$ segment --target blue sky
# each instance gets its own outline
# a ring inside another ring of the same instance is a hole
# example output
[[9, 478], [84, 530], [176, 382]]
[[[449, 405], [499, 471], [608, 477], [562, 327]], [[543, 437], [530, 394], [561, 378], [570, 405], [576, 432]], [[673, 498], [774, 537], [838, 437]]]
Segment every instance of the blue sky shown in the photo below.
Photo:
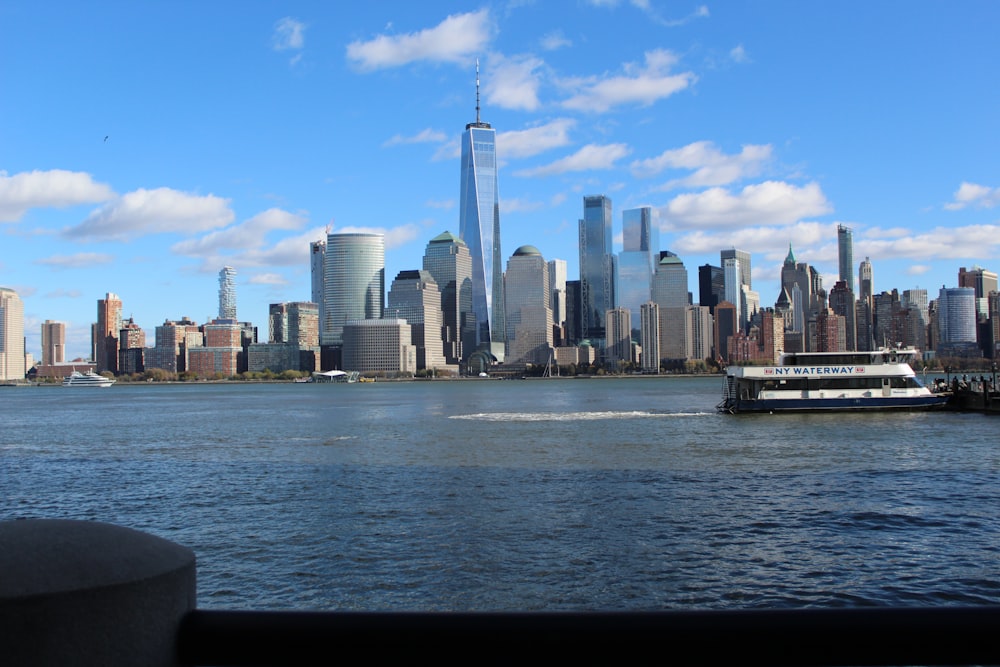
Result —
[[465, 124], [475, 119], [475, 68], [480, 63], [482, 118], [497, 129], [503, 257], [524, 244], [536, 245], [547, 259], [566, 259], [571, 280], [577, 277], [577, 227], [585, 194], [612, 197], [617, 241], [623, 209], [649, 205], [660, 211], [661, 245], [682, 257], [697, 300], [697, 266], [719, 263], [719, 250], [734, 247], [752, 252], [754, 286], [766, 306], [777, 298], [779, 269], [791, 243], [797, 259], [817, 266], [828, 290], [837, 278], [836, 225], [853, 227], [855, 264], [870, 256], [877, 290], [954, 287], [960, 266], [1000, 269], [1000, 178], [999, 2], [783, 2], [767, 0], [712, 2], [514, 0], [506, 3], [156, 2], [6, 2], [0, 6], [0, 285], [18, 290], [24, 301], [28, 350], [39, 355], [39, 324], [47, 318], [68, 323], [68, 357], [87, 356], [97, 300], [114, 291], [153, 344], [154, 326], [185, 315], [201, 322], [218, 313], [217, 273], [224, 264], [237, 267], [238, 317], [257, 323], [265, 340], [268, 303], [310, 299], [308, 245], [326, 231], [378, 230], [387, 234], [386, 287], [400, 270], [419, 268], [427, 241], [443, 231], [458, 232], [459, 140]]

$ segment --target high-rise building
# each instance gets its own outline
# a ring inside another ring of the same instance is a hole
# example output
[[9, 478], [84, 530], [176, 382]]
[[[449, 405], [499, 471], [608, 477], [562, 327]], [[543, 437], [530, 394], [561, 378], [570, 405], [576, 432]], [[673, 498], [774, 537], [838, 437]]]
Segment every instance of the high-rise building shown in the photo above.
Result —
[[108, 371], [116, 374], [118, 370], [118, 338], [122, 323], [122, 302], [118, 295], [108, 292], [105, 297], [97, 301], [97, 322], [94, 330], [92, 344], [96, 371], [100, 373]]
[[165, 320], [164, 324], [155, 328], [155, 345], [146, 355], [144, 361], [147, 369], [156, 368], [162, 369], [172, 373], [178, 373], [187, 370], [187, 349], [191, 347], [202, 346], [204, 336], [195, 322], [187, 318], [183, 318], [179, 321]]
[[409, 324], [403, 319], [390, 318], [386, 319], [366, 319], [350, 320], [344, 323], [342, 330], [343, 346], [343, 362], [346, 369], [362, 372], [409, 373], [416, 372], [416, 350], [411, 343], [412, 337]]
[[699, 304], [710, 308], [710, 311], [714, 313], [715, 306], [725, 299], [725, 286], [724, 273], [722, 268], [706, 264], [699, 267], [698, 271], [699, 287]]
[[451, 233], [446, 231], [431, 240], [428, 244], [423, 259], [423, 269], [429, 273], [437, 284], [440, 295], [440, 308], [442, 312], [442, 332], [440, 336], [445, 360], [448, 365], [457, 365], [476, 349], [476, 334], [475, 319], [472, 310], [472, 260], [467, 244]]
[[118, 365], [119, 373], [127, 375], [142, 373], [145, 369], [144, 353], [145, 349], [145, 333], [140, 326], [134, 323], [133, 319], [129, 318], [128, 322], [123, 322], [119, 337]]
[[404, 270], [399, 273], [392, 283], [388, 294], [387, 313], [389, 317], [405, 320], [410, 327], [411, 337], [410, 344], [416, 349], [416, 370], [442, 368], [447, 365], [444, 353], [441, 336], [443, 329], [442, 324], [441, 295], [438, 286], [430, 272], [425, 270]]
[[568, 310], [567, 301], [567, 261], [560, 259], [553, 259], [548, 262], [549, 281], [551, 293], [551, 305], [555, 327], [563, 332], [558, 341], [555, 341], [556, 345], [562, 345], [565, 335]]
[[385, 290], [385, 254], [384, 235], [372, 233], [330, 233], [327, 238], [324, 266], [324, 320], [320, 330], [321, 346], [340, 346], [343, 342], [343, 326], [348, 320], [363, 319], [378, 319], [383, 316], [384, 308], [383, 302]]
[[507, 317], [506, 338], [508, 342], [506, 362], [544, 364], [548, 362], [553, 349], [553, 324], [548, 266], [540, 252], [534, 246], [526, 245], [517, 249], [508, 262], [505, 278], [506, 311]]
[[829, 306], [833, 313], [844, 317], [845, 329], [845, 351], [853, 351], [857, 349], [856, 334], [856, 308], [854, 295], [846, 282], [841, 279], [836, 282], [829, 294]]
[[972, 269], [960, 268], [958, 278], [958, 287], [972, 287], [975, 291], [975, 295], [977, 299], [984, 299], [988, 297], [990, 293], [998, 291], [998, 274], [978, 266], [973, 266]]
[[616, 282], [618, 290], [617, 304], [630, 310], [632, 321], [638, 323], [640, 318], [640, 306], [650, 300], [651, 279], [658, 259], [659, 243], [659, 229], [655, 219], [654, 210], [650, 207], [623, 210], [623, 250], [618, 257], [618, 278]]
[[236, 286], [235, 281], [236, 271], [233, 267], [225, 266], [219, 273], [219, 290], [218, 294], [219, 298], [219, 319], [230, 319], [235, 321], [237, 317], [236, 294]]
[[716, 305], [714, 316], [714, 342], [715, 358], [726, 362], [730, 360], [729, 342], [730, 338], [737, 335], [740, 331], [737, 318], [735, 305], [728, 301], [724, 300]]
[[690, 305], [685, 308], [685, 328], [686, 360], [691, 361], [701, 361], [711, 357], [714, 339], [713, 317], [707, 306]]
[[[751, 256], [749, 252], [744, 251], [733, 248], [720, 250], [720, 262], [724, 268], [727, 259], [733, 259], [738, 260], [739, 264], [738, 279], [740, 285], [744, 285], [752, 288], [751, 267]], [[736, 292], [739, 293], [738, 287]]]
[[679, 257], [670, 251], [661, 251], [656, 271], [653, 277], [652, 300], [659, 306], [660, 318], [660, 354], [664, 359], [686, 359], [687, 351], [685, 310], [690, 303], [687, 271]]
[[632, 359], [631, 319], [631, 312], [629, 308], [619, 307], [609, 310], [606, 314], [607, 343], [606, 350], [606, 362], [617, 369]]
[[659, 329], [660, 318], [658, 305], [651, 301], [642, 305], [640, 309], [641, 322], [640, 327], [640, 344], [642, 348], [642, 369], [646, 372], [658, 373], [660, 364]]
[[0, 380], [11, 381], [23, 380], [26, 374], [25, 361], [23, 303], [15, 290], [0, 287]]
[[66, 328], [65, 323], [56, 321], [45, 320], [41, 326], [42, 360], [42, 365], [48, 366], [65, 362]]
[[505, 325], [500, 227], [498, 173], [496, 154], [496, 133], [490, 124], [480, 120], [478, 62], [477, 64], [476, 87], [476, 121], [466, 125], [461, 144], [460, 235], [468, 247], [472, 263], [472, 307], [476, 322], [476, 346], [502, 362], [505, 347], [504, 335]]
[[851, 293], [854, 293], [853, 252], [853, 233], [851, 229], [843, 225], [838, 225], [837, 229], [838, 245], [839, 273], [839, 280], [844, 281]]
[[325, 277], [324, 264], [326, 246], [326, 242], [324, 238], [323, 240], [314, 241], [310, 243], [311, 302], [317, 304], [320, 327], [325, 320], [324, 315], [324, 281]]
[[744, 330], [749, 319], [745, 310], [742, 306], [742, 283], [740, 282], [741, 270], [740, 262], [739, 258], [733, 257], [723, 259], [723, 267], [725, 290], [724, 298], [736, 308], [736, 318], [738, 327], [740, 331]]
[[971, 287], [965, 287], [947, 288], [942, 286], [939, 293], [938, 302], [938, 324], [941, 344], [964, 343], [973, 343], [977, 342], [976, 328], [975, 289]]
[[612, 243], [612, 204], [610, 198], [603, 195], [584, 196], [584, 216], [579, 222], [579, 264], [581, 288], [581, 321], [583, 338], [590, 339], [593, 344], [603, 347], [605, 335], [605, 313], [615, 307], [614, 299], [615, 291], [614, 277], [616, 272]]
[[295, 345], [304, 348], [318, 347], [319, 343], [319, 325], [318, 304], [310, 302], [290, 302], [270, 304], [269, 309], [269, 342]]

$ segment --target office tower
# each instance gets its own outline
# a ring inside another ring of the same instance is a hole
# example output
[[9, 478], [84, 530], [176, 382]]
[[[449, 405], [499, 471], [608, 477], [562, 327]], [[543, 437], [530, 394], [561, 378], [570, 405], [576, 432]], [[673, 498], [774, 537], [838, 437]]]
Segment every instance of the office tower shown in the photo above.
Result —
[[199, 329], [196, 323], [187, 318], [183, 318], [179, 321], [165, 320], [163, 324], [155, 328], [155, 345], [146, 355], [144, 361], [147, 369], [158, 368], [173, 373], [184, 372], [187, 368], [186, 363], [187, 357], [186, 352], [189, 347], [199, 346], [203, 345], [203, 334]]
[[725, 300], [733, 304], [736, 310], [737, 323], [740, 331], [744, 330], [749, 319], [744, 308], [742, 306], [742, 292], [740, 278], [741, 267], [739, 258], [732, 257], [723, 259], [723, 266], [725, 290]]
[[547, 363], [552, 353], [553, 341], [553, 322], [550, 304], [551, 294], [548, 271], [548, 265], [536, 247], [527, 245], [519, 247], [508, 261], [505, 278], [506, 312], [507, 316], [506, 337], [508, 346], [506, 360], [510, 362], [541, 364]]
[[606, 329], [607, 333], [606, 360], [609, 365], [614, 368], [620, 368], [626, 363], [630, 362], [632, 357], [631, 324], [631, 310], [622, 306], [609, 310], [606, 314]]
[[740, 285], [745, 285], [752, 288], [751, 267], [751, 254], [748, 252], [731, 248], [720, 251], [720, 262], [724, 267], [727, 259], [736, 259], [739, 263], [738, 281]]
[[145, 334], [139, 325], [135, 324], [131, 317], [127, 322], [123, 322], [119, 335], [118, 365], [119, 373], [127, 375], [142, 373], [145, 369], [144, 358]]
[[343, 325], [349, 320], [382, 318], [384, 309], [383, 302], [385, 287], [384, 275], [385, 259], [384, 235], [371, 233], [332, 233], [327, 236], [326, 252], [324, 262], [324, 321], [320, 332], [321, 345], [340, 346], [343, 342]]
[[829, 294], [829, 307], [836, 314], [845, 318], [845, 351], [852, 351], [857, 350], [856, 331], [856, 304], [854, 295], [846, 282], [841, 279], [836, 282]]
[[731, 302], [724, 300], [715, 306], [713, 337], [714, 341], [715, 358], [727, 363], [730, 359], [729, 342], [731, 337], [736, 335], [740, 332], [736, 308]]
[[358, 319], [346, 321], [342, 328], [343, 350], [343, 363], [345, 368], [356, 372], [411, 373], [417, 371], [416, 350], [411, 343], [412, 337], [410, 326], [404, 319], [389, 318], [387, 319]]
[[838, 225], [837, 229], [838, 245], [839, 271], [839, 280], [844, 281], [850, 292], [854, 293], [853, 254], [853, 233], [851, 229], [843, 225]]
[[859, 280], [859, 287], [858, 298], [871, 304], [874, 295], [873, 282], [873, 267], [868, 256], [859, 265], [859, 270], [858, 274]]
[[713, 320], [712, 314], [707, 306], [689, 305], [684, 309], [686, 349], [685, 356], [688, 361], [702, 361], [711, 357], [714, 333]]
[[581, 280], [568, 280], [566, 284], [566, 338], [565, 345], [576, 345], [582, 341], [582, 322], [581, 311], [582, 305], [581, 284]]
[[41, 326], [42, 362], [42, 366], [49, 366], [55, 364], [62, 364], [65, 360], [65, 352], [66, 336], [65, 323], [56, 321], [45, 320]]
[[317, 304], [318, 315], [320, 327], [324, 321], [324, 298], [323, 294], [325, 273], [324, 272], [324, 265], [326, 246], [326, 240], [318, 240], [310, 243], [310, 261], [311, 283], [311, 291], [310, 302]]
[[235, 281], [236, 271], [233, 267], [225, 266], [219, 273], [219, 290], [218, 294], [219, 298], [219, 319], [227, 319], [235, 321], [237, 319], [236, 296], [236, 288]]
[[659, 241], [659, 229], [651, 206], [626, 210], [622, 214], [623, 222], [623, 249], [618, 258], [618, 278], [616, 282], [618, 289], [617, 305], [629, 308], [633, 322], [638, 323], [640, 316], [639, 310], [642, 304], [649, 301], [652, 276], [658, 259]]
[[651, 301], [642, 305], [640, 309], [640, 344], [642, 348], [642, 369], [646, 372], [658, 373], [660, 364], [659, 329], [660, 318], [658, 305]]
[[581, 313], [582, 337], [602, 348], [604, 344], [605, 330], [604, 318], [607, 311], [615, 307], [614, 299], [615, 289], [614, 281], [615, 265], [612, 244], [612, 202], [607, 196], [584, 196], [584, 216], [579, 222], [579, 264], [581, 288]]
[[122, 302], [116, 294], [108, 292], [104, 299], [98, 300], [97, 324], [94, 330], [93, 347], [96, 373], [108, 372], [118, 373], [118, 338], [122, 322]]
[[684, 310], [689, 304], [687, 271], [679, 257], [670, 251], [662, 251], [653, 280], [651, 300], [659, 306], [660, 314], [660, 355], [666, 359], [685, 359], [687, 352], [687, 342], [685, 336], [685, 315]]
[[0, 381], [24, 380], [26, 373], [24, 338], [24, 326], [23, 303], [17, 293], [12, 289], [0, 287]]
[[825, 308], [819, 312], [814, 320], [809, 323], [810, 350], [817, 352], [841, 352], [846, 351], [846, 318], [833, 312], [830, 308]]
[[[476, 121], [467, 125], [462, 138], [461, 159], [460, 219], [460, 237], [468, 246], [472, 263], [472, 307], [476, 321], [476, 346], [499, 360], [503, 361], [505, 324], [499, 210], [498, 171], [496, 157], [496, 133], [490, 124], [480, 120], [478, 61], [477, 63], [476, 86]], [[473, 351], [467, 350], [466, 357]]]
[[958, 287], [972, 287], [975, 291], [975, 297], [978, 299], [984, 299], [988, 297], [990, 293], [998, 291], [998, 274], [978, 266], [973, 266], [973, 269], [960, 268], [958, 278]]
[[553, 259], [548, 262], [549, 281], [551, 293], [551, 306], [553, 313], [554, 326], [565, 331], [567, 316], [567, 261], [560, 259]]
[[269, 335], [269, 342], [279, 344], [289, 344], [304, 348], [317, 347], [319, 343], [319, 323], [318, 304], [310, 302], [289, 302], [283, 303], [270, 304], [268, 325]]
[[938, 325], [941, 345], [946, 345], [959, 343], [977, 343], [976, 326], [975, 289], [971, 287], [965, 287], [947, 288], [942, 286], [939, 293], [938, 302]]
[[428, 244], [423, 259], [423, 269], [429, 273], [437, 284], [440, 295], [440, 306], [443, 316], [441, 337], [443, 354], [448, 365], [457, 365], [476, 349], [476, 334], [475, 319], [472, 310], [472, 262], [469, 248], [461, 239], [446, 231], [431, 240]]
[[715, 306], [725, 299], [725, 286], [724, 273], [722, 268], [706, 264], [699, 267], [698, 271], [699, 289], [699, 304], [710, 308], [713, 313]]
[[391, 284], [386, 311], [389, 317], [405, 320], [410, 327], [411, 338], [410, 343], [416, 350], [416, 370], [442, 368], [447, 364], [441, 339], [442, 325], [441, 296], [438, 285], [429, 271], [423, 270], [406, 270], [400, 272]]

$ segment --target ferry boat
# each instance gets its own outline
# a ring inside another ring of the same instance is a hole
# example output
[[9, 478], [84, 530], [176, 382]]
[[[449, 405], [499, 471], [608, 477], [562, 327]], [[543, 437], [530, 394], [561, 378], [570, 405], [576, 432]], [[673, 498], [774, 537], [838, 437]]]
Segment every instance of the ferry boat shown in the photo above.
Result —
[[738, 413], [802, 411], [847, 411], [903, 409], [918, 410], [944, 407], [948, 400], [948, 394], [933, 392], [917, 378], [910, 362], [916, 358], [916, 350], [912, 348], [898, 349], [883, 348], [875, 351], [857, 352], [838, 352], [786, 353], [781, 355], [778, 366], [733, 366], [727, 367], [722, 400], [716, 408], [721, 412]]
[[63, 386], [68, 387], [110, 387], [116, 380], [97, 374], [89, 369], [85, 374], [78, 371], [74, 371], [63, 380]]

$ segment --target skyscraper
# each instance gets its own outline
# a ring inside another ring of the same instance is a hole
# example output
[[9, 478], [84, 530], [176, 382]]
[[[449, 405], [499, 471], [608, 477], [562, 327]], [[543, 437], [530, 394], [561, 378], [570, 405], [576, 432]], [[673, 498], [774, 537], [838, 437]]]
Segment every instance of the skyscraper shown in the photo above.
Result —
[[660, 356], [665, 359], [686, 359], [687, 347], [685, 310], [689, 304], [687, 271], [679, 257], [670, 251], [662, 251], [653, 280], [652, 299], [659, 307], [660, 319]]
[[605, 316], [607, 311], [615, 307], [614, 299], [615, 287], [614, 283], [615, 265], [612, 244], [612, 204], [610, 199], [603, 195], [583, 197], [584, 214], [579, 223], [579, 264], [581, 288], [581, 313], [582, 337], [591, 339], [592, 343], [603, 347], [605, 335]]
[[533, 245], [520, 246], [508, 261], [505, 282], [507, 325], [506, 337], [508, 342], [506, 361], [541, 364], [547, 363], [552, 352], [553, 342], [553, 325], [548, 265], [539, 251]]
[[659, 329], [660, 320], [659, 306], [651, 301], [640, 306], [640, 342], [642, 349], [642, 369], [646, 372], [658, 373], [660, 364]]
[[452, 233], [446, 231], [434, 238], [428, 243], [423, 259], [423, 269], [429, 273], [437, 284], [440, 295], [443, 331], [440, 336], [446, 364], [456, 365], [476, 349], [476, 335], [475, 320], [472, 311], [472, 262], [468, 246]]
[[716, 305], [725, 300], [725, 288], [724, 273], [722, 268], [706, 264], [698, 267], [699, 291], [699, 305], [708, 306], [713, 313]]
[[310, 243], [311, 294], [310, 301], [318, 305], [318, 320], [320, 323], [324, 322], [324, 300], [323, 296], [324, 282], [324, 263], [326, 247], [326, 242], [324, 238], [323, 240], [314, 241]]
[[659, 242], [659, 230], [650, 206], [623, 211], [623, 251], [619, 254], [618, 269], [618, 305], [630, 309], [631, 321], [637, 324], [640, 320], [640, 306], [650, 300], [651, 279], [658, 258]]
[[624, 364], [631, 361], [632, 356], [631, 321], [631, 310], [623, 307], [618, 307], [607, 311], [606, 316], [607, 341], [606, 354], [606, 361], [619, 369]]
[[559, 339], [553, 342], [558, 346], [564, 345], [563, 339], [566, 333], [566, 322], [568, 314], [567, 297], [567, 261], [560, 259], [548, 260], [549, 283], [551, 294], [551, 304], [554, 324], [561, 332]]
[[25, 361], [23, 304], [17, 292], [11, 289], [0, 287], [0, 381], [23, 380], [26, 374]]
[[66, 334], [65, 323], [56, 321], [45, 320], [41, 326], [42, 360], [42, 365], [46, 366], [63, 363], [65, 360], [65, 354]]
[[392, 283], [388, 296], [387, 313], [389, 317], [405, 320], [410, 327], [411, 339], [409, 343], [416, 349], [416, 369], [428, 369], [443, 368], [446, 364], [442, 341], [442, 321], [441, 298], [439, 288], [431, 273], [425, 270], [401, 270]]
[[237, 319], [236, 296], [236, 288], [235, 281], [236, 271], [233, 267], [225, 266], [219, 273], [219, 319], [226, 319], [235, 321]]
[[838, 225], [837, 229], [838, 243], [839, 271], [839, 280], [844, 281], [852, 295], [855, 290], [853, 268], [853, 233], [851, 229], [843, 225]]
[[[749, 252], [744, 251], [733, 248], [720, 250], [720, 260], [724, 268], [726, 259], [735, 259], [739, 261], [739, 270], [738, 277], [740, 285], [744, 285], [752, 288], [751, 267], [751, 256]], [[736, 291], [737, 295], [741, 290], [737, 287]]]
[[498, 174], [496, 152], [496, 133], [490, 124], [480, 120], [478, 61], [477, 63], [476, 86], [476, 121], [468, 124], [462, 138], [461, 161], [460, 214], [460, 236], [469, 248], [472, 264], [472, 307], [476, 322], [476, 345], [489, 353], [498, 360], [503, 361], [505, 324], [500, 231]]
[[92, 345], [94, 353], [95, 368], [98, 373], [109, 371], [113, 373], [118, 373], [118, 338], [122, 323], [122, 302], [118, 295], [108, 292], [104, 299], [98, 300], [97, 309], [97, 322], [94, 328]]
[[321, 324], [320, 341], [323, 346], [339, 346], [343, 344], [343, 327], [348, 320], [363, 319], [377, 319], [383, 317], [385, 285], [384, 275], [385, 267], [384, 235], [372, 233], [330, 233], [327, 238], [324, 266], [324, 293], [323, 300], [324, 320]]

